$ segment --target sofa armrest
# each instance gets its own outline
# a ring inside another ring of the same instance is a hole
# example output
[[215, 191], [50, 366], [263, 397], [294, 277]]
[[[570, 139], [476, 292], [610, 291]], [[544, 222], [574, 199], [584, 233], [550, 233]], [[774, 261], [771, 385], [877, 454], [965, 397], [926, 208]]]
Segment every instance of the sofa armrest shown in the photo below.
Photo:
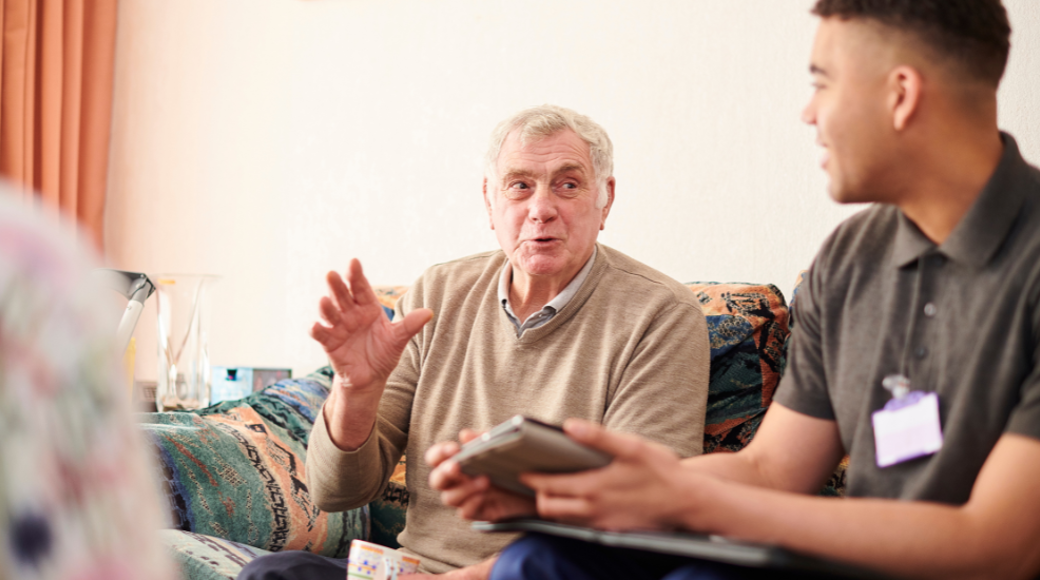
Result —
[[332, 557], [346, 557], [352, 539], [367, 539], [371, 530], [368, 506], [340, 513], [324, 513], [311, 502], [306, 483], [306, 446], [313, 421], [328, 393], [331, 372], [325, 369], [301, 379], [286, 379], [242, 399], [224, 402], [201, 410], [145, 414], [141, 419], [141, 428], [149, 435], [171, 514], [173, 528], [220, 538], [270, 551], [301, 549]]

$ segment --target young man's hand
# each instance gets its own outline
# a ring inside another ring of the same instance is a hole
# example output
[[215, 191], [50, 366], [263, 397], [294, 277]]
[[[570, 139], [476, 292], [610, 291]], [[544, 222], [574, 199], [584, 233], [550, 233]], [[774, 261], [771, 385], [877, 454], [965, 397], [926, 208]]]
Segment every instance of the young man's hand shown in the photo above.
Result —
[[597, 424], [579, 419], [570, 419], [564, 423], [565, 432], [574, 440], [587, 446], [604, 451], [615, 457], [606, 467], [568, 475], [523, 474], [520, 480], [537, 492], [537, 511], [542, 518], [609, 530], [670, 529], [677, 527], [678, 501], [684, 496], [678, 484], [681, 467], [679, 456], [666, 447], [634, 435], [612, 432]]

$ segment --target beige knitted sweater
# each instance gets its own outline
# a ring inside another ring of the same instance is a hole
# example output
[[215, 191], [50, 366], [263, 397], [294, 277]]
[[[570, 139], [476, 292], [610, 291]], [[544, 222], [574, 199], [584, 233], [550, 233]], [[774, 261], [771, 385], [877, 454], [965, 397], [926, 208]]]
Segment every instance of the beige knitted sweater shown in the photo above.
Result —
[[544, 326], [527, 330], [519, 339], [497, 298], [497, 279], [508, 260], [502, 251], [479, 254], [430, 268], [398, 303], [398, 315], [420, 307], [432, 308], [436, 316], [408, 345], [382, 396], [377, 423], [367, 442], [354, 452], [343, 452], [332, 443], [320, 413], [310, 437], [306, 467], [311, 497], [327, 512], [359, 507], [380, 496], [402, 454], [406, 454], [409, 503], [405, 528], [398, 538], [402, 546], [422, 559], [424, 571], [438, 573], [478, 562], [502, 549], [514, 536], [475, 532], [439, 501], [438, 494], [428, 486], [429, 467], [422, 461], [424, 451], [435, 442], [455, 439], [463, 427], [484, 431], [518, 413], [558, 425], [571, 416], [602, 422], [613, 429], [640, 434], [690, 456], [701, 452], [708, 383], [709, 351], [706, 322], [693, 293], [681, 284], [615, 250], [600, 245], [592, 270], [572, 300]]

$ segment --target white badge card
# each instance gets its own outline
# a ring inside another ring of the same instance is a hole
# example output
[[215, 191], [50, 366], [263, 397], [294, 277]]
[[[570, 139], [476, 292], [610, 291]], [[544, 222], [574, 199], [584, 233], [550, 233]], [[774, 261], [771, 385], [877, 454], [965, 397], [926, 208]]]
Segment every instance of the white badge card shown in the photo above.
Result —
[[883, 468], [912, 459], [932, 454], [940, 449], [943, 441], [939, 415], [938, 397], [936, 393], [925, 393], [921, 391], [913, 391], [901, 398], [895, 398], [888, 402], [883, 409], [873, 413], [872, 418], [876, 448], [876, 459], [878, 467]]

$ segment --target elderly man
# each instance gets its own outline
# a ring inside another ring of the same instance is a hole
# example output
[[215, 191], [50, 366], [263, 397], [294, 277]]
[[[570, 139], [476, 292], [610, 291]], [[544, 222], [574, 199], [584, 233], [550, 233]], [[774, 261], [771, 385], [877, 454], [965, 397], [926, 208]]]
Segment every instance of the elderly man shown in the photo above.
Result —
[[[613, 452], [614, 463], [605, 469], [574, 475], [530, 475], [524, 480], [538, 492], [537, 509], [542, 516], [613, 529], [688, 529], [756, 542], [767, 542], [909, 578], [1037, 578], [1040, 573], [1040, 265], [1040, 170], [1024, 161], [1012, 136], [998, 131], [996, 91], [1008, 56], [1010, 27], [1000, 0], [818, 0], [813, 11], [822, 18], [810, 61], [815, 90], [802, 119], [816, 128], [834, 200], [876, 203], [839, 226], [819, 251], [799, 298], [787, 372], [754, 440], [742, 452], [682, 460], [661, 446], [577, 420], [567, 424], [569, 434], [583, 443]], [[529, 535], [503, 552], [492, 574], [494, 580], [764, 578], [777, 574]], [[851, 458], [846, 499], [812, 497], [846, 452]]]
[[[709, 364], [706, 322], [692, 293], [674, 280], [596, 241], [615, 199], [611, 143], [603, 129], [586, 117], [561, 107], [543, 106], [521, 112], [499, 125], [492, 135], [484, 184], [484, 202], [501, 249], [430, 267], [398, 304], [395, 324], [385, 319], [357, 260], [351, 262], [345, 282], [335, 272], [328, 275], [330, 294], [319, 303], [324, 324], [315, 323], [311, 335], [324, 346], [335, 373], [334, 386], [312, 431], [306, 470], [312, 497], [325, 510], [346, 510], [380, 497], [402, 453], [408, 462], [407, 483], [410, 495], [406, 527], [398, 538], [405, 551], [421, 558], [423, 572], [470, 578], [486, 576], [494, 554], [512, 538], [478, 534], [443, 504], [427, 482], [430, 471], [421, 456], [434, 443], [455, 437], [462, 429], [486, 430], [518, 413], [555, 424], [576, 416], [654, 440], [687, 457], [701, 452]], [[345, 564], [302, 552], [256, 559], [239, 578], [344, 578]]]

